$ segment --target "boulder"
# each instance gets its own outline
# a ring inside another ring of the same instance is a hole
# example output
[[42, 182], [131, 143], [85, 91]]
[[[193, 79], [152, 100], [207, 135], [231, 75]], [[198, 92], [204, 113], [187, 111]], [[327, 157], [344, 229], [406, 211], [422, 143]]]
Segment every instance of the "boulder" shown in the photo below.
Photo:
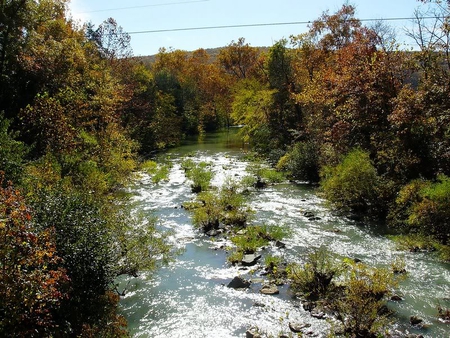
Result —
[[260, 338], [261, 336], [257, 331], [256, 329], [248, 329], [246, 332], [246, 338]]
[[260, 293], [268, 295], [272, 295], [279, 294], [279, 292], [278, 288], [274, 285], [266, 285], [261, 288]]
[[322, 319], [325, 318], [325, 313], [320, 311], [312, 311], [311, 314], [311, 316], [318, 319]]
[[410, 320], [411, 325], [417, 325], [422, 323], [423, 321], [424, 320], [417, 316], [412, 316], [411, 315]]
[[251, 282], [247, 280], [242, 278], [242, 277], [237, 276], [233, 278], [233, 280], [226, 286], [228, 287], [236, 289], [248, 288], [250, 286]]
[[390, 300], [393, 301], [401, 301], [403, 300], [400, 296], [396, 295], [392, 295], [394, 296], [391, 296]]
[[247, 254], [246, 256], [245, 254], [241, 261], [242, 265], [245, 266], [252, 266], [256, 264], [257, 262], [261, 257], [261, 255], [251, 254]]
[[303, 216], [307, 217], [305, 218], [310, 218], [315, 217], [315, 214], [313, 212], [307, 211], [303, 213]]
[[275, 242], [275, 246], [278, 248], [285, 248], [286, 246], [286, 244], [278, 240]]
[[207, 230], [206, 235], [207, 235], [211, 237], [219, 235], [220, 232], [219, 231], [215, 229], [212, 229], [208, 231]]
[[305, 328], [307, 328], [311, 326], [311, 324], [299, 323], [295, 323], [289, 322], [289, 327], [292, 332], [296, 333], [300, 333]]

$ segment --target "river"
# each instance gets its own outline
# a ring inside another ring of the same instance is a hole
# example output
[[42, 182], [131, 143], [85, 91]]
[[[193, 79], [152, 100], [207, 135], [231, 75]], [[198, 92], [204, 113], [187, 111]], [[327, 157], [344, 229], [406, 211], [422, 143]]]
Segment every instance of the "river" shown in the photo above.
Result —
[[[192, 140], [177, 148], [171, 149], [164, 154], [165, 158], [173, 163], [168, 180], [155, 184], [145, 174], [130, 187], [135, 209], [158, 217], [161, 228], [172, 231], [171, 240], [182, 252], [175, 261], [151, 275], [144, 273], [138, 278], [121, 279], [121, 286], [127, 285], [128, 292], [121, 300], [121, 310], [127, 319], [132, 337], [245, 337], [245, 333], [249, 328], [258, 327], [264, 336], [277, 337], [281, 334], [291, 335], [288, 322], [298, 322], [310, 325], [305, 331], [306, 336], [326, 337], [330, 329], [330, 321], [311, 317], [310, 312], [304, 311], [298, 300], [293, 299], [288, 286], [281, 286], [279, 295], [260, 295], [261, 280], [258, 272], [252, 272], [253, 267], [242, 271], [242, 267], [229, 265], [226, 261], [227, 253], [219, 247], [226, 245], [225, 240], [204, 236], [194, 229], [188, 212], [181, 207], [182, 202], [191, 201], [195, 197], [180, 165], [182, 158], [188, 154], [196, 162], [203, 161], [212, 162], [215, 174], [212, 184], [219, 187], [226, 177], [238, 179], [246, 175], [245, 169], [248, 163], [243, 159], [242, 144], [235, 136], [235, 132], [206, 135], [202, 140]], [[450, 265], [439, 262], [433, 254], [401, 252], [397, 250], [395, 243], [386, 237], [383, 229], [335, 215], [316, 194], [315, 189], [307, 185], [287, 182], [253, 192], [249, 195], [249, 204], [256, 212], [254, 224], [266, 223], [281, 225], [290, 229], [290, 236], [283, 240], [287, 248], [266, 247], [264, 253], [269, 252], [288, 261], [302, 262], [306, 254], [314, 248], [325, 246], [334, 253], [344, 257], [356, 258], [370, 266], [389, 266], [397, 257], [405, 261], [408, 277], [396, 291], [404, 299], [399, 302], [389, 302], [389, 307], [396, 312], [391, 330], [399, 336], [410, 334], [420, 334], [426, 337], [450, 337], [450, 325], [439, 321], [437, 317], [437, 304], [450, 307], [449, 297]], [[248, 290], [235, 290], [224, 286], [239, 274], [254, 281]], [[421, 317], [426, 324], [423, 328], [411, 327], [408, 319], [413, 315]], [[311, 221], [303, 216], [304, 211], [314, 212], [318, 219]]]

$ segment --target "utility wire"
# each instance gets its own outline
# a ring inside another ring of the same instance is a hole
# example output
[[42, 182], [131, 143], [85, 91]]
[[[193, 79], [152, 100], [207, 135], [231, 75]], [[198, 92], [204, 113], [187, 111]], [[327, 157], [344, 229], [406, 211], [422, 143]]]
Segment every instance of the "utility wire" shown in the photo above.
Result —
[[[259, 27], [267, 26], [271, 26], [294, 25], [299, 25], [310, 24], [312, 21], [298, 21], [294, 22], [288, 22], [268, 23], [246, 24], [234, 25], [212, 26], [194, 27], [165, 29], [151, 30], [138, 31], [126, 32], [130, 35], [169, 32], [185, 31], [204, 30], [222, 29], [233, 28]], [[420, 19], [432, 19], [443, 18], [439, 16], [425, 16], [420, 18], [414, 17], [408, 17], [384, 18], [360, 19], [356, 19], [361, 22], [382, 21], [400, 21]]]
[[166, 6], [173, 5], [188, 4], [192, 3], [207, 2], [211, 0], [192, 0], [190, 1], [174, 2], [166, 3], [162, 3], [146, 5], [134, 6], [117, 8], [103, 9], [80, 12], [76, 13], [79, 14], [83, 14], [94, 13], [110, 11], [126, 10], [130, 9], [134, 9], [152, 7]]

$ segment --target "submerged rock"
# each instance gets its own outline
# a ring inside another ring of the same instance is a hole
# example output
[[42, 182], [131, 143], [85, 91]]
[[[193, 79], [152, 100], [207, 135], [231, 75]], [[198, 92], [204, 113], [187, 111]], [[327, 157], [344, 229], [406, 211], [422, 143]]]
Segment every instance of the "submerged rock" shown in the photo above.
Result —
[[226, 286], [228, 287], [236, 289], [248, 288], [250, 286], [251, 282], [241, 277], [237, 276], [233, 278], [233, 280]]
[[243, 259], [241, 261], [242, 265], [247, 266], [252, 266], [256, 264], [257, 262], [261, 257], [261, 255], [251, 254], [246, 254], [248, 255], [244, 255]]

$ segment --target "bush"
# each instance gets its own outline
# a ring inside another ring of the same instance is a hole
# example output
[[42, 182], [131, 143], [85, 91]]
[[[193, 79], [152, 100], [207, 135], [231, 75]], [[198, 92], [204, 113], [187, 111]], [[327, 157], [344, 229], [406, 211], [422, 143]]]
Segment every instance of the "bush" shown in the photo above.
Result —
[[0, 313], [0, 337], [48, 337], [53, 336], [59, 324], [55, 315], [67, 296], [68, 277], [65, 270], [60, 267], [61, 259], [56, 252], [55, 241], [55, 232], [53, 228], [42, 230], [35, 226], [29, 209], [19, 191], [9, 185], [3, 188], [3, 176], [0, 172]]
[[411, 213], [408, 219], [408, 224], [419, 229], [423, 233], [431, 235], [444, 245], [448, 244], [450, 233], [450, 207], [450, 178], [443, 175], [438, 177], [437, 182], [429, 184], [420, 190], [421, 200], [413, 204]]
[[342, 161], [336, 167], [325, 167], [321, 173], [322, 179], [321, 186], [324, 196], [339, 209], [360, 212], [370, 210], [376, 207], [377, 203], [377, 191], [380, 180], [378, 176], [375, 168], [370, 161], [369, 154], [360, 149], [354, 149], [346, 155]]
[[386, 307], [386, 298], [397, 284], [394, 273], [388, 269], [380, 268], [370, 268], [362, 264], [358, 263], [352, 266], [350, 271], [345, 276], [342, 284], [343, 288], [343, 294], [335, 298], [331, 304], [335, 317], [340, 321], [343, 326], [345, 334], [352, 337], [377, 337], [381, 330], [387, 323], [387, 317], [389, 314]]
[[291, 150], [278, 161], [277, 168], [279, 169], [288, 171], [290, 175], [293, 179], [312, 182], [319, 182], [319, 154], [316, 145], [312, 142], [301, 142], [294, 145]]
[[214, 174], [209, 167], [210, 165], [205, 162], [201, 162], [197, 164], [190, 161], [192, 160], [183, 161], [182, 167], [186, 170], [186, 177], [192, 181], [191, 188], [192, 192], [199, 193], [203, 191], [206, 191], [209, 187]]
[[171, 164], [158, 164], [157, 162], [150, 160], [143, 162], [140, 167], [140, 169], [144, 171], [149, 175], [151, 176], [151, 179], [153, 183], [158, 183], [163, 180], [167, 180], [170, 172], [171, 166]]
[[212, 229], [217, 229], [220, 223], [232, 226], [244, 227], [246, 223], [252, 214], [252, 210], [247, 207], [246, 205], [244, 196], [239, 191], [239, 185], [235, 182], [228, 179], [219, 191], [212, 192], [210, 191], [203, 192], [199, 194], [197, 199], [200, 203], [191, 205], [194, 215], [193, 220], [194, 224], [205, 232], [206, 232]]
[[[84, 192], [79, 192], [57, 185], [51, 188], [42, 189], [35, 192], [32, 203], [34, 219], [39, 228], [46, 229], [54, 226], [55, 232], [56, 253], [62, 258], [61, 267], [65, 269], [70, 280], [70, 287], [67, 298], [61, 301], [61, 307], [57, 313], [61, 334], [81, 335], [85, 330], [99, 332], [112, 329], [123, 322], [117, 312], [117, 302], [111, 296], [115, 278], [121, 274], [136, 275], [141, 269], [152, 270], [166, 262], [171, 256], [170, 247], [167, 243], [166, 236], [158, 233], [155, 222], [151, 220], [146, 223], [134, 216], [117, 200], [112, 203], [98, 199], [94, 195]], [[98, 336], [105, 336], [99, 333]]]
[[408, 225], [408, 219], [412, 211], [413, 206], [418, 203], [421, 199], [421, 190], [429, 184], [423, 180], [414, 180], [409, 183], [401, 188], [389, 213], [387, 217], [388, 224], [392, 227], [406, 232], [410, 232], [417, 233], [418, 229], [413, 229], [409, 223]]
[[248, 172], [256, 177], [255, 182], [257, 181], [261, 181], [265, 183], [280, 183], [284, 181], [285, 177], [283, 173], [275, 169], [265, 166], [258, 162], [256, 162], [248, 165], [246, 169]]
[[291, 264], [288, 268], [288, 276], [291, 280], [291, 287], [294, 291], [299, 292], [309, 298], [314, 299], [325, 298], [330, 289], [335, 285], [333, 279], [339, 275], [341, 271], [341, 269], [339, 265], [335, 263], [329, 252], [323, 247], [320, 248], [315, 250], [307, 256], [305, 264], [302, 267], [297, 264]]
[[394, 206], [391, 211], [388, 218], [391, 225], [402, 229], [406, 232], [428, 237], [431, 237], [443, 245], [447, 245], [449, 241], [450, 231], [450, 207], [450, 178], [441, 174], [435, 182], [416, 180], [411, 182], [402, 188], [399, 193]]

